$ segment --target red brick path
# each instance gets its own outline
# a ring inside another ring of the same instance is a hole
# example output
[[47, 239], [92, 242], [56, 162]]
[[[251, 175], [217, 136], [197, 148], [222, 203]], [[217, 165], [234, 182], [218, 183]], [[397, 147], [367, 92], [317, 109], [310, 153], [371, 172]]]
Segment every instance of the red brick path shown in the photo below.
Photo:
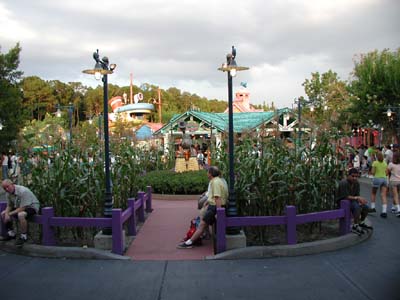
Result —
[[203, 245], [189, 249], [177, 249], [176, 246], [185, 235], [190, 226], [190, 220], [198, 215], [197, 200], [159, 200], [153, 199], [152, 205], [154, 210], [149, 215], [139, 232], [137, 236], [130, 246], [125, 255], [131, 257], [135, 260], [202, 260], [206, 256], [213, 255], [213, 245], [211, 240], [203, 240]]

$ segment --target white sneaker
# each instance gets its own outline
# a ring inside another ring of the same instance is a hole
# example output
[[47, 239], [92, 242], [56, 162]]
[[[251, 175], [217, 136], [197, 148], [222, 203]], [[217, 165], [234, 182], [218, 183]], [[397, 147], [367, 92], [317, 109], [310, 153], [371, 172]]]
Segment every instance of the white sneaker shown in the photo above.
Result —
[[392, 207], [391, 209], [391, 213], [395, 214], [396, 212], [397, 214], [397, 210], [396, 207]]

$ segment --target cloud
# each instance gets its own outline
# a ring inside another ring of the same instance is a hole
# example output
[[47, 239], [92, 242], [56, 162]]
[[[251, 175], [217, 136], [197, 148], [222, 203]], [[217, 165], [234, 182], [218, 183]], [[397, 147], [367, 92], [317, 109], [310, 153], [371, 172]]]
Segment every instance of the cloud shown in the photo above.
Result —
[[110, 84], [129, 85], [129, 74], [133, 73], [135, 85], [146, 82], [166, 88], [173, 87], [209, 98], [227, 99], [226, 75], [217, 70], [234, 44], [237, 49], [237, 63], [250, 67], [249, 71], [239, 73], [234, 80], [234, 87], [238, 87], [241, 81], [247, 81], [253, 103], [274, 101], [277, 106], [290, 106], [294, 98], [304, 94], [301, 84], [313, 72], [325, 72], [331, 69], [346, 81], [353, 67], [353, 55], [386, 48], [395, 49], [399, 47], [400, 23], [397, 13], [400, 9], [400, 2], [396, 0], [309, 0], [233, 1], [155, 0], [143, 1], [117, 0], [110, 2], [72, 0], [60, 2], [47, 0], [28, 1], [22, 0], [0, 1], [0, 39], [3, 52], [20, 41], [22, 48], [20, 69], [27, 75], [37, 75], [45, 79], [57, 79], [65, 82], [78, 81], [95, 86], [99, 83], [87, 78], [80, 72], [95, 65], [91, 54], [97, 49], [119, 67], [109, 79]]

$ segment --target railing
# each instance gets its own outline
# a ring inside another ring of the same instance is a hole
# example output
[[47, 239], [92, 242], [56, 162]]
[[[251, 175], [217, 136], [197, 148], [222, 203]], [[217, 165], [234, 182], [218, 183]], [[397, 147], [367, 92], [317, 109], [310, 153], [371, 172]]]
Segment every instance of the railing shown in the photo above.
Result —
[[[107, 218], [103, 217], [99, 218], [77, 217], [56, 217], [52, 207], [45, 207], [41, 209], [42, 214], [34, 216], [32, 222], [42, 225], [42, 245], [47, 246], [54, 246], [56, 243], [54, 232], [54, 227], [85, 227], [108, 228], [112, 228], [112, 252], [116, 254], [122, 255], [124, 251], [123, 236], [122, 237], [124, 223], [127, 222], [128, 235], [135, 236], [137, 232], [136, 229], [136, 213], [139, 222], [144, 222], [145, 216], [145, 212], [152, 212], [152, 198], [151, 187], [147, 186], [147, 192], [138, 192], [137, 199], [133, 198], [128, 199], [128, 206], [126, 210], [122, 211], [122, 209], [112, 209], [112, 218]], [[1, 221], [0, 234], [5, 237], [6, 231], [5, 224]], [[0, 202], [0, 212], [5, 209], [7, 204], [4, 202]]]
[[341, 200], [339, 209], [327, 211], [305, 214], [296, 215], [296, 206], [286, 206], [285, 215], [283, 216], [262, 216], [240, 217], [226, 217], [224, 208], [217, 208], [217, 225], [216, 232], [217, 236], [216, 243], [216, 252], [219, 253], [226, 251], [226, 239], [225, 232], [227, 227], [265, 226], [270, 225], [286, 225], [286, 236], [287, 244], [292, 245], [297, 243], [297, 237], [296, 226], [299, 224], [322, 221], [333, 219], [339, 219], [339, 227], [340, 235], [344, 235], [350, 232], [350, 223], [351, 219], [350, 204], [348, 200]]

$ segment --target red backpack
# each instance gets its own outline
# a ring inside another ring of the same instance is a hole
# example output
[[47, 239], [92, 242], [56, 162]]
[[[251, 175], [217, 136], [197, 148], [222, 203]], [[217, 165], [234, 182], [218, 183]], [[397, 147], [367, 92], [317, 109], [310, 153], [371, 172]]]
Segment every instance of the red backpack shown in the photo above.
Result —
[[[185, 239], [184, 237], [183, 241], [186, 241], [192, 237], [196, 230], [199, 222], [199, 217], [192, 219], [190, 223], [190, 227], [186, 234]], [[193, 243], [196, 245], [200, 245], [202, 243], [201, 238], [199, 238]]]

